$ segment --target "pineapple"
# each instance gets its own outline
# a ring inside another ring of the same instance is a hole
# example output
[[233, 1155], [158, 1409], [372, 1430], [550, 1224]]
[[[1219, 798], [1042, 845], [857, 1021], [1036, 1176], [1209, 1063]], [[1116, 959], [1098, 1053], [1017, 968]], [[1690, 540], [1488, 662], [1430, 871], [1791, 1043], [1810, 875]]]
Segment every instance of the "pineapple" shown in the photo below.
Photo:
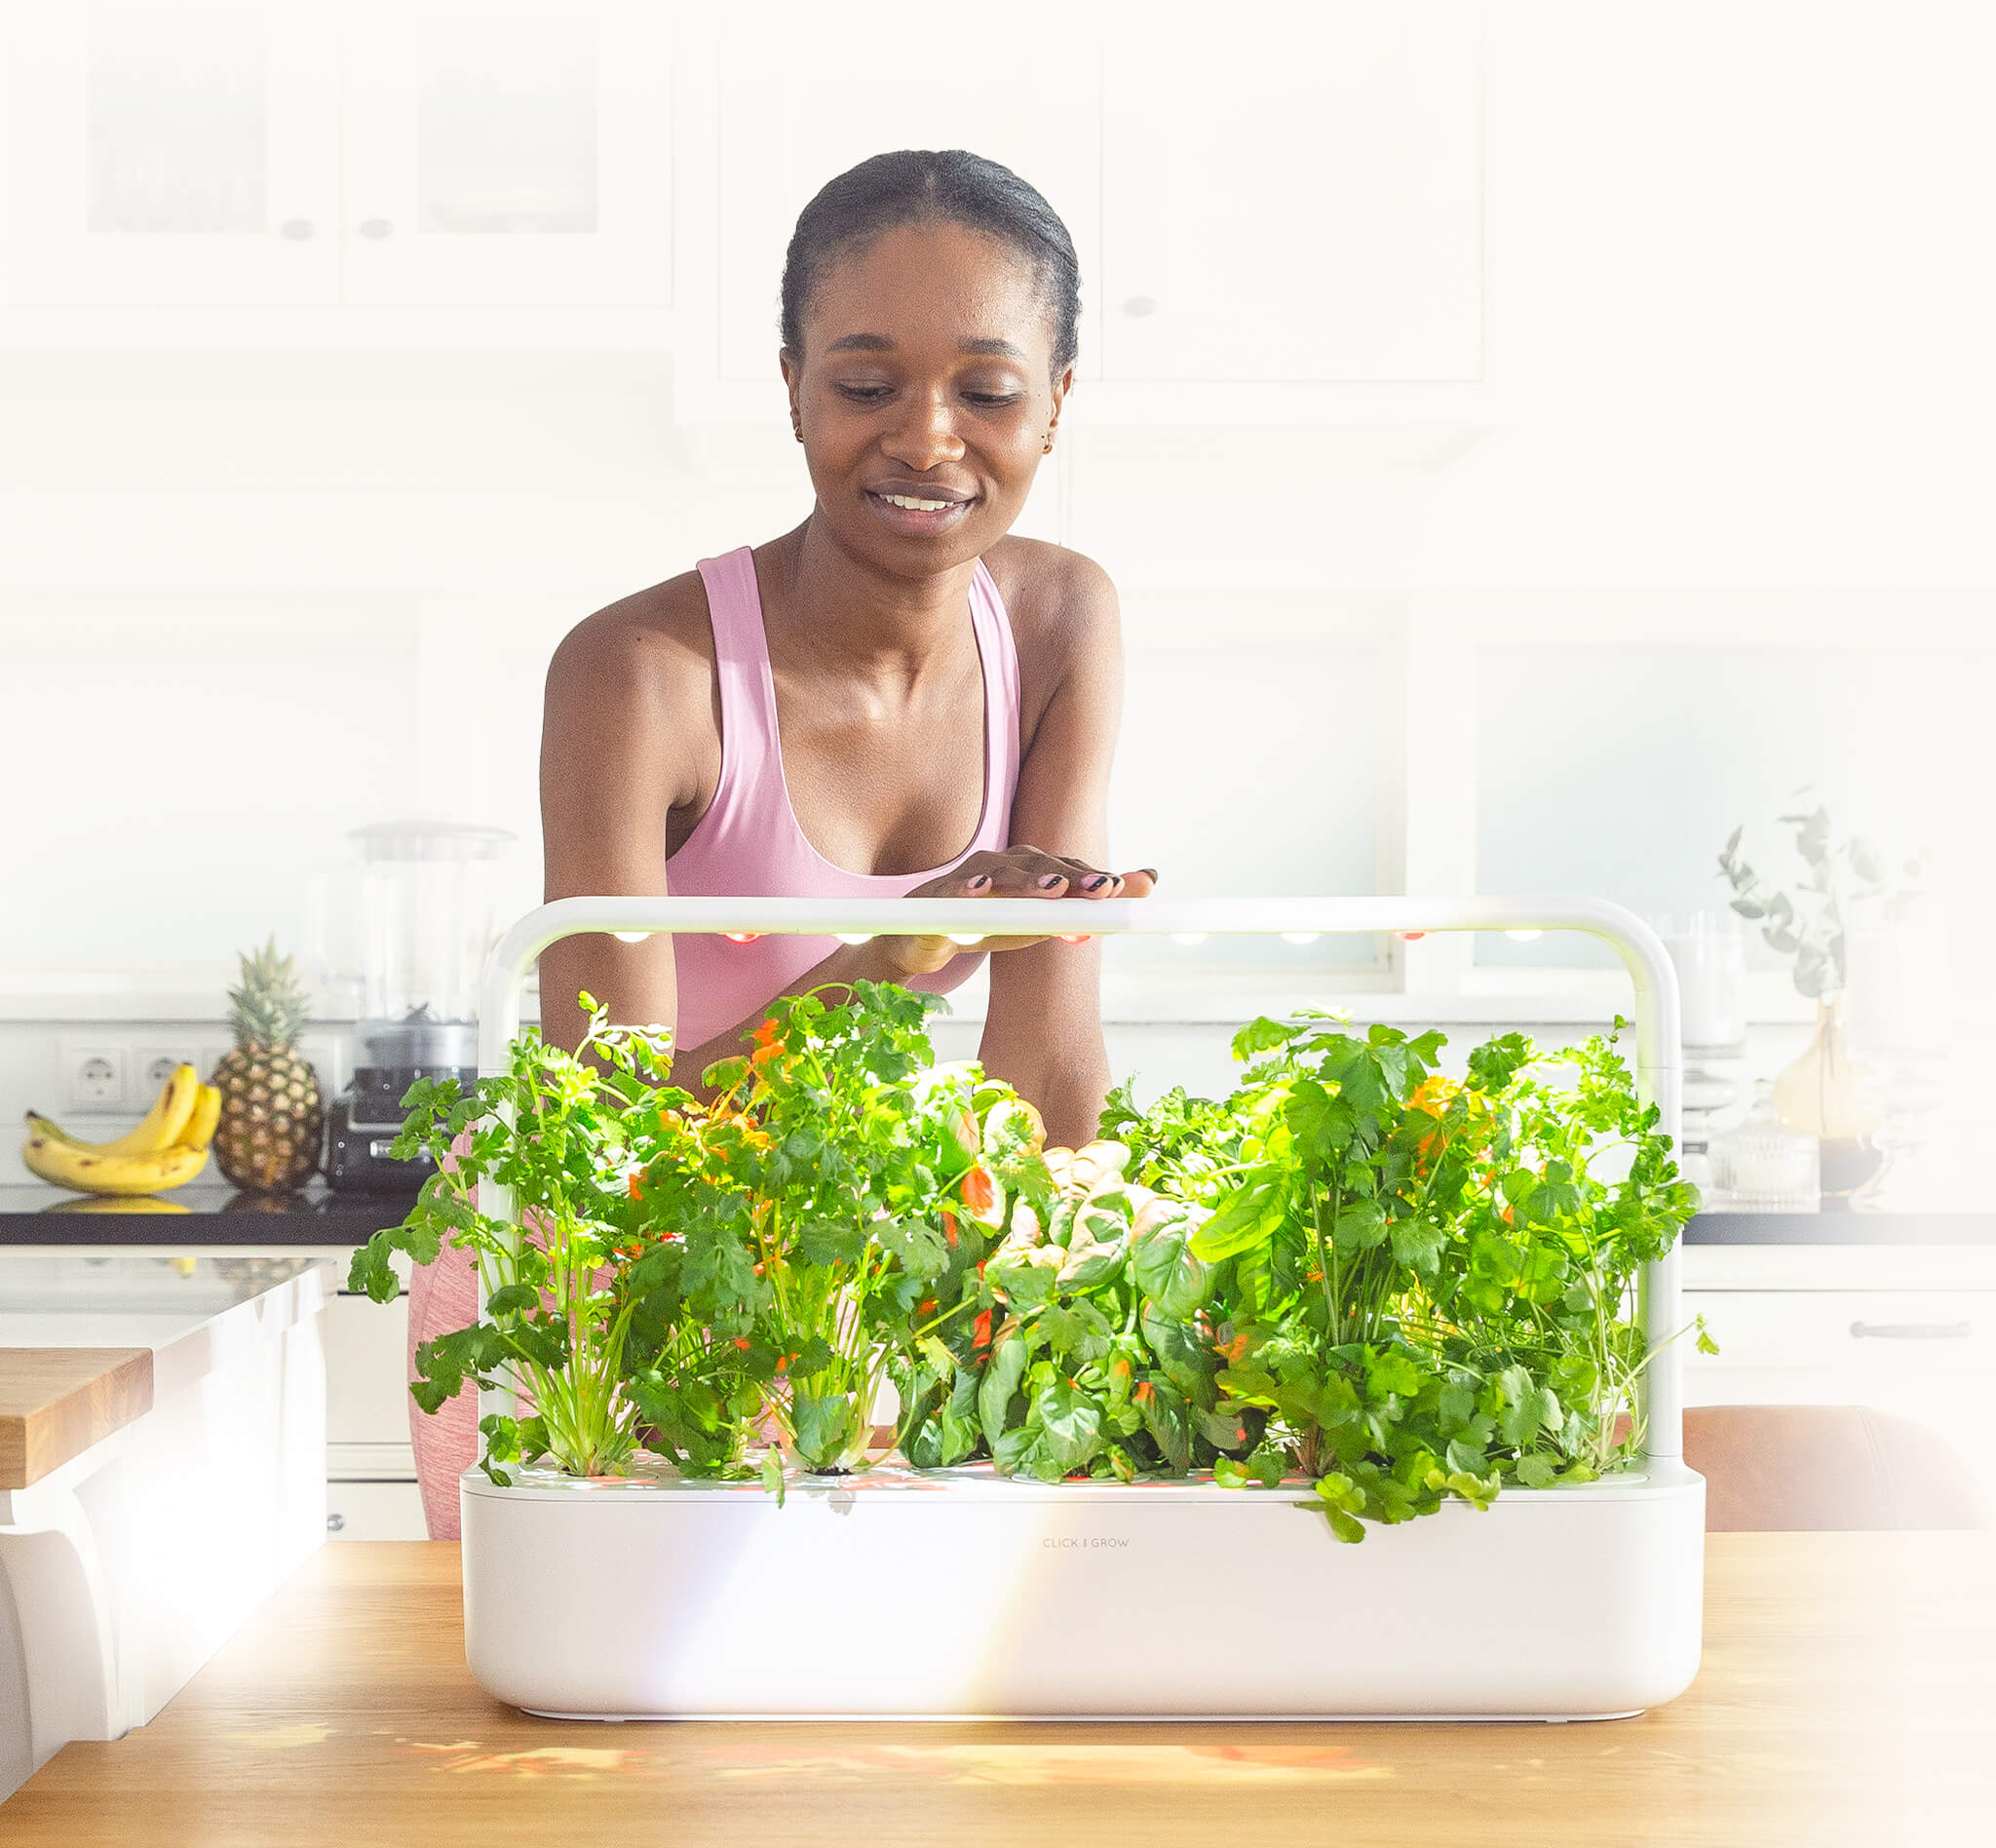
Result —
[[229, 1020], [237, 1046], [218, 1061], [209, 1081], [221, 1092], [222, 1101], [212, 1150], [221, 1174], [238, 1188], [281, 1192], [298, 1187], [319, 1166], [324, 1119], [323, 1099], [313, 1065], [296, 1051], [295, 1039], [306, 1019], [307, 999], [290, 957], [278, 958], [274, 937], [261, 951], [240, 954], [241, 985], [231, 991]]

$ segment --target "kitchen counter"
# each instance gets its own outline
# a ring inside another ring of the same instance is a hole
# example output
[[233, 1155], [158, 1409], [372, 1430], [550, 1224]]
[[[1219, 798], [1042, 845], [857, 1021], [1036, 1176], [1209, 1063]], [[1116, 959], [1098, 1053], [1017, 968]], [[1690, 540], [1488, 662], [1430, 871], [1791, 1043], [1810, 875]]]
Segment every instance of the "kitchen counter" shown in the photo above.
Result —
[[[129, 1208], [112, 1201], [81, 1203], [78, 1196], [45, 1185], [0, 1185], [0, 1245], [210, 1246], [359, 1246], [381, 1228], [401, 1223], [409, 1201], [332, 1194], [319, 1181], [296, 1195], [274, 1197], [241, 1193], [217, 1183], [194, 1182], [166, 1197], [164, 1213], [156, 1202]], [[1686, 1246], [1783, 1245], [1996, 1246], [1996, 1213], [1712, 1213], [1696, 1214], [1685, 1231]]]
[[[118, 1742], [69, 1745], [0, 1812], [10, 1844], [173, 1844], [420, 1842], [431, 1848], [519, 1840], [698, 1844], [752, 1841], [1210, 1843], [1546, 1843], [1871, 1844], [1984, 1839], [1996, 1799], [1996, 1538], [1986, 1534], [1710, 1535], [1704, 1669], [1688, 1694], [1634, 1720], [1570, 1724], [575, 1723], [531, 1719], [485, 1697], [465, 1669], [456, 1547], [430, 1542], [324, 1549], [151, 1725]], [[875, 1601], [800, 1614], [800, 1646], [920, 1647]]]
[[110, 1739], [151, 1718], [325, 1536], [326, 1378], [319, 1321], [328, 1295], [327, 1254], [294, 1251], [230, 1252], [0, 1248], [0, 1793], [11, 1790], [69, 1739]]
[[160, 1199], [134, 1203], [111, 1199], [89, 1199], [40, 1183], [0, 1185], [0, 1245], [156, 1247], [221, 1246], [318, 1246], [349, 1248], [365, 1244], [376, 1230], [401, 1223], [409, 1201], [332, 1194], [320, 1182], [292, 1195], [269, 1196], [239, 1192], [222, 1183], [197, 1180]]

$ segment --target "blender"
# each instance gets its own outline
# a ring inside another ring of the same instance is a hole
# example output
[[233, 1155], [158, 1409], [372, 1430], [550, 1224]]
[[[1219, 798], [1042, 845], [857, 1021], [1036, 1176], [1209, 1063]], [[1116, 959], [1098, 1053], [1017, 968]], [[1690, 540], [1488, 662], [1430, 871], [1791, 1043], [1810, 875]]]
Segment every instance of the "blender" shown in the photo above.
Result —
[[329, 1109], [326, 1176], [333, 1191], [412, 1196], [437, 1166], [427, 1153], [400, 1161], [389, 1153], [406, 1116], [402, 1100], [417, 1079], [454, 1077], [467, 1093], [478, 1081], [478, 986], [492, 939], [491, 865], [515, 836], [504, 828], [465, 824], [407, 822], [377, 824], [352, 830], [362, 850], [359, 883], [361, 1004], [354, 1033], [354, 1079]]

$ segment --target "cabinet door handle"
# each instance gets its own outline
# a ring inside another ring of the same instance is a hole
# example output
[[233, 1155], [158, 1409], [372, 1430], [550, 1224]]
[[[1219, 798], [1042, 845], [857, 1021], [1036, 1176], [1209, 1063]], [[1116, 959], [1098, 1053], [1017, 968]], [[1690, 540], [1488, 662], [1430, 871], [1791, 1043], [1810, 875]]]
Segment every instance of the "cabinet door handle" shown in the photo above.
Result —
[[1873, 1338], [1916, 1340], [1931, 1339], [1967, 1339], [1972, 1337], [1973, 1328], [1969, 1322], [1942, 1324], [1872, 1324], [1861, 1320], [1851, 1323], [1850, 1333], [1855, 1339]]

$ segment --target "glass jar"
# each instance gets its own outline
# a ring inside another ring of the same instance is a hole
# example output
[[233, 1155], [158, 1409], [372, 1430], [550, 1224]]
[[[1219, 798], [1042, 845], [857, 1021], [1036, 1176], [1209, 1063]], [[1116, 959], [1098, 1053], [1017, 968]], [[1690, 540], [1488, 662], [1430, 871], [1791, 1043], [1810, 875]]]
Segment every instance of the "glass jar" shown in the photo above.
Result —
[[1724, 1209], [1756, 1212], [1814, 1212], [1822, 1204], [1819, 1139], [1785, 1123], [1775, 1104], [1773, 1080], [1762, 1079], [1756, 1084], [1754, 1103], [1744, 1121], [1711, 1138], [1708, 1154], [1717, 1198], [1713, 1204]]

